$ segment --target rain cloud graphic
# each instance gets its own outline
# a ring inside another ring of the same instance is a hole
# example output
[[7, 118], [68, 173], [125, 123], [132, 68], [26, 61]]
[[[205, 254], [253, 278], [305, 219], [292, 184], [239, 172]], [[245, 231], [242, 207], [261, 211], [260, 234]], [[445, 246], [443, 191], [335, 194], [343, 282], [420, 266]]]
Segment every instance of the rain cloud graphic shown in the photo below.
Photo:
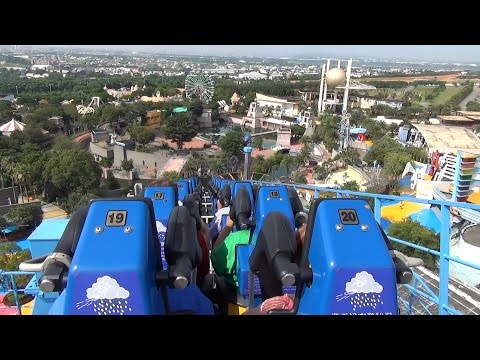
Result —
[[336, 296], [337, 302], [350, 298], [350, 302], [354, 312], [358, 309], [369, 307], [375, 309], [378, 305], [384, 305], [380, 295], [383, 290], [383, 286], [376, 282], [372, 275], [365, 271], [361, 272], [356, 274], [345, 286], [345, 293]]
[[86, 290], [86, 300], [80, 302], [76, 304], [78, 309], [93, 304], [93, 309], [96, 314], [101, 315], [124, 315], [125, 312], [133, 310], [128, 305], [128, 297], [130, 296], [130, 292], [119, 285], [116, 280], [108, 276], [104, 276], [97, 279], [96, 283]]
[[163, 269], [167, 269], [168, 265], [165, 258], [164, 250], [164, 246], [166, 235], [167, 227], [160, 221], [156, 221], [156, 225], [158, 234], [158, 238], [161, 246], [161, 257], [162, 261]]
[[165, 225], [160, 221], [156, 221], [156, 226], [158, 234], [159, 233], [168, 231], [167, 230], [167, 229]]

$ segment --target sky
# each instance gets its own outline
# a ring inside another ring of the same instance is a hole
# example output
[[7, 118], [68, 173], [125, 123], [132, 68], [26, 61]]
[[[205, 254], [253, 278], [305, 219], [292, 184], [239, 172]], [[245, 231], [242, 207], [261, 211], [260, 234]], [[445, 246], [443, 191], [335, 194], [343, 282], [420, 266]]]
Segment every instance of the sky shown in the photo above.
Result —
[[447, 61], [452, 62], [480, 62], [480, 45], [77, 45], [35, 45], [35, 48], [57, 47], [66, 48], [82, 48], [100, 50], [112, 50], [145, 51], [176, 55], [201, 55], [234, 56], [275, 57], [307, 57], [311, 58], [327, 56], [352, 57], [371, 57], [379, 59], [418, 60], [437, 62]]

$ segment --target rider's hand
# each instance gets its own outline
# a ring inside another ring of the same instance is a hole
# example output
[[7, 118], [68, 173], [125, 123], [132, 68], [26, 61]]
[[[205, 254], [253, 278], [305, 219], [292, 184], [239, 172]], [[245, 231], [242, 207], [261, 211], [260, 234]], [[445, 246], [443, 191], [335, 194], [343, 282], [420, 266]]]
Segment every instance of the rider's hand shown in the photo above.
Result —
[[231, 220], [230, 216], [227, 217], [226, 226], [232, 228], [234, 227], [234, 223], [232, 219]]

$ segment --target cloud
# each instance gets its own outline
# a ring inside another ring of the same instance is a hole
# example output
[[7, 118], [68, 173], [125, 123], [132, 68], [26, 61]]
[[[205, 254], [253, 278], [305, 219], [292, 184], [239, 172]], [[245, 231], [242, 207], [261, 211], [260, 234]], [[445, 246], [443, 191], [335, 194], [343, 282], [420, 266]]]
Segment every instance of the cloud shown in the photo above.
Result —
[[365, 271], [361, 271], [363, 272], [357, 273], [355, 277], [351, 279], [351, 281], [346, 283], [345, 291], [348, 293], [381, 293], [383, 290], [383, 286], [376, 282], [371, 274]]
[[157, 231], [158, 233], [162, 232], [166, 232], [167, 230], [166, 226], [161, 222], [160, 221], [156, 221], [156, 225]]
[[108, 276], [104, 276], [97, 279], [97, 283], [93, 284], [91, 288], [87, 289], [87, 299], [110, 299], [127, 299], [129, 296], [129, 291], [120, 286], [116, 280]]

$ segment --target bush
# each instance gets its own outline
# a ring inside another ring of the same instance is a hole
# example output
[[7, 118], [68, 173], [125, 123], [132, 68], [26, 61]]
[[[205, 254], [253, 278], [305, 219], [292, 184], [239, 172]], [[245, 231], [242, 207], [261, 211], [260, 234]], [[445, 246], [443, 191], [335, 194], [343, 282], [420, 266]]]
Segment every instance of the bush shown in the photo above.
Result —
[[[3, 301], [6, 307], [7, 306], [16, 306], [15, 298], [13, 293], [8, 293], [5, 297]], [[18, 293], [19, 299], [19, 301], [21, 305], [25, 305], [26, 304], [34, 299], [34, 296], [21, 293]]]

